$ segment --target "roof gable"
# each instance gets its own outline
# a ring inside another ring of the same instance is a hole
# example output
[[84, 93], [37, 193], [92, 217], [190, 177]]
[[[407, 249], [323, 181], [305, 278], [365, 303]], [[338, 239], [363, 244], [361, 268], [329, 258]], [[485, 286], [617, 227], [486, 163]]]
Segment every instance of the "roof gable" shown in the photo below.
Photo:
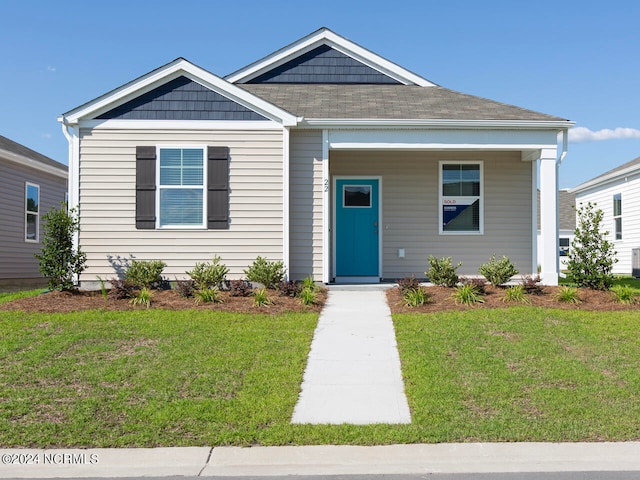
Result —
[[267, 118], [244, 106], [184, 76], [180, 76], [160, 86], [96, 117], [98, 119], [120, 119], [153, 120], [159, 119], [174, 120], [267, 120]]
[[[387, 83], [424, 86], [434, 86], [433, 83], [336, 34], [327, 28], [323, 28], [277, 51], [225, 77], [228, 81], [239, 84], [248, 83], [275, 83], [274, 78], [280, 83]], [[331, 61], [342, 64], [331, 65]], [[305, 78], [299, 77], [295, 77], [302, 74]]]

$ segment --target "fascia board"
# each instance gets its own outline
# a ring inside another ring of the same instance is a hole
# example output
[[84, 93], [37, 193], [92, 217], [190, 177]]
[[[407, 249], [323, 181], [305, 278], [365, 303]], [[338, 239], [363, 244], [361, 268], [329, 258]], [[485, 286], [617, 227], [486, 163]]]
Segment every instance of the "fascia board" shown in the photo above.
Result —
[[582, 193], [588, 190], [603, 186], [620, 180], [631, 175], [635, 175], [640, 173], [640, 165], [634, 165], [625, 169], [611, 173], [611, 174], [600, 176], [582, 183], [579, 185], [568, 190], [571, 193]]
[[22, 155], [19, 155], [9, 151], [0, 149], [0, 157], [23, 166], [30, 168], [62, 178], [67, 179], [68, 177], [68, 171], [65, 169], [42, 163]]
[[561, 130], [569, 128], [574, 125], [574, 122], [564, 121], [516, 121], [494, 120], [460, 120], [426, 119], [319, 119], [303, 119], [300, 123], [300, 127], [308, 126], [316, 128], [321, 127], [331, 128], [332, 127], [356, 128], [367, 127], [387, 127], [392, 128], [415, 127], [445, 128], [448, 129], [530, 129]]
[[285, 126], [293, 126], [298, 122], [296, 117], [268, 102], [183, 59], [179, 59], [104, 95], [58, 118], [62, 123], [73, 125], [84, 119], [97, 116], [115, 107], [147, 92], [166, 82], [183, 75], [224, 96], [273, 120], [277, 120]]
[[305, 53], [322, 44], [326, 44], [355, 59], [405, 84], [414, 84], [420, 86], [435, 86], [435, 84], [416, 74], [374, 53], [327, 29], [321, 29], [280, 50], [229, 75], [225, 79], [232, 83], [244, 82], [258, 76], [263, 73], [284, 63], [295, 57]]

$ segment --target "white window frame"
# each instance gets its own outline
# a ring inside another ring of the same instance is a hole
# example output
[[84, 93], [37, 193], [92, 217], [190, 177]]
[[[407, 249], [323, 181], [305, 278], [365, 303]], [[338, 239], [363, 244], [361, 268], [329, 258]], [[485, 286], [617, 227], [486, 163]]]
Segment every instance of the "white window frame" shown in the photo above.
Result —
[[[156, 150], [156, 199], [155, 203], [156, 215], [156, 229], [169, 230], [196, 230], [207, 229], [207, 187], [208, 173], [207, 168], [208, 164], [207, 153], [207, 146], [199, 144], [195, 145], [173, 144], [167, 144], [165, 145], [157, 145]], [[200, 149], [203, 153], [203, 182], [201, 187], [203, 192], [202, 199], [203, 203], [202, 208], [202, 223], [189, 225], [182, 224], [172, 225], [161, 225], [161, 208], [160, 204], [161, 194], [161, 189], [193, 189], [199, 187], [196, 185], [179, 185], [162, 186], [160, 182], [161, 174], [161, 149]]]
[[[438, 182], [438, 210], [439, 232], [440, 235], [484, 235], [484, 172], [483, 161], [457, 160], [439, 161]], [[443, 195], [443, 165], [479, 165], [480, 191], [478, 196], [474, 196], [452, 197]], [[452, 201], [469, 201], [469, 199], [477, 199], [479, 202], [479, 229], [476, 231], [445, 231], [443, 227], [443, 207], [446, 199]]]
[[[40, 185], [28, 182], [25, 182], [24, 210], [25, 212], [24, 221], [25, 219], [24, 232], [24, 236], [25, 242], [34, 243], [38, 243], [40, 230], [39, 226], [40, 194]], [[28, 210], [28, 193], [29, 187], [33, 187], [37, 188], [37, 203], [38, 211], [34, 212]], [[36, 234], [35, 239], [28, 239], [28, 221], [29, 215], [35, 215], [36, 219]]]
[[[622, 204], [622, 193], [618, 193], [613, 195], [613, 207], [612, 211], [613, 215], [613, 221], [614, 241], [623, 241], [622, 217], [623, 217], [622, 212], [623, 205]], [[618, 215], [616, 215], [616, 210], [615, 206], [617, 199], [619, 199], [620, 205], [620, 211]], [[618, 231], [618, 222], [621, 228]]]

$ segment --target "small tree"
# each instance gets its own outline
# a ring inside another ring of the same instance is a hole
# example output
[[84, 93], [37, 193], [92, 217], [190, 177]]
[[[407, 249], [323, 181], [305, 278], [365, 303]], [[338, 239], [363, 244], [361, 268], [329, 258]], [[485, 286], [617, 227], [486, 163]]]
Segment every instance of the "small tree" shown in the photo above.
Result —
[[608, 290], [613, 284], [612, 268], [617, 259], [613, 244], [606, 239], [609, 232], [600, 230], [603, 217], [603, 210], [595, 209], [595, 205], [590, 202], [577, 208], [578, 224], [569, 254], [568, 268], [574, 281], [578, 286], [591, 288], [599, 290]]
[[73, 247], [73, 235], [79, 231], [79, 221], [75, 208], [67, 211], [67, 204], [62, 202], [59, 209], [52, 207], [50, 211], [43, 216], [44, 224], [43, 228], [44, 234], [41, 254], [34, 254], [39, 261], [40, 272], [48, 279], [48, 287], [52, 290], [70, 290], [74, 288], [74, 275], [78, 275], [85, 269], [86, 255], [78, 248], [77, 252]]

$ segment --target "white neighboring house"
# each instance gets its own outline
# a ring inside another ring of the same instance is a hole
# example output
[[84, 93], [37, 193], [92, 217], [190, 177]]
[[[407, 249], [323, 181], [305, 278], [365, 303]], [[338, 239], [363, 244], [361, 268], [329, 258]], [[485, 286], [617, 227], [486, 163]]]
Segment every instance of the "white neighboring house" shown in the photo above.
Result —
[[618, 260], [613, 269], [613, 274], [640, 276], [640, 266], [637, 262], [634, 269], [634, 249], [637, 249], [635, 261], [640, 263], [640, 217], [640, 157], [606, 172], [573, 188], [571, 192], [575, 194], [577, 206], [590, 202], [603, 211], [603, 229], [609, 232], [609, 238], [614, 244]]
[[[563, 189], [558, 191], [558, 217], [559, 239], [559, 265], [560, 271], [567, 270], [568, 256], [570, 247], [575, 235], [576, 222], [575, 199], [575, 195], [567, 189]], [[538, 208], [538, 258], [541, 258], [542, 253], [541, 246], [540, 215]], [[540, 192], [538, 192], [538, 206], [540, 201]]]

